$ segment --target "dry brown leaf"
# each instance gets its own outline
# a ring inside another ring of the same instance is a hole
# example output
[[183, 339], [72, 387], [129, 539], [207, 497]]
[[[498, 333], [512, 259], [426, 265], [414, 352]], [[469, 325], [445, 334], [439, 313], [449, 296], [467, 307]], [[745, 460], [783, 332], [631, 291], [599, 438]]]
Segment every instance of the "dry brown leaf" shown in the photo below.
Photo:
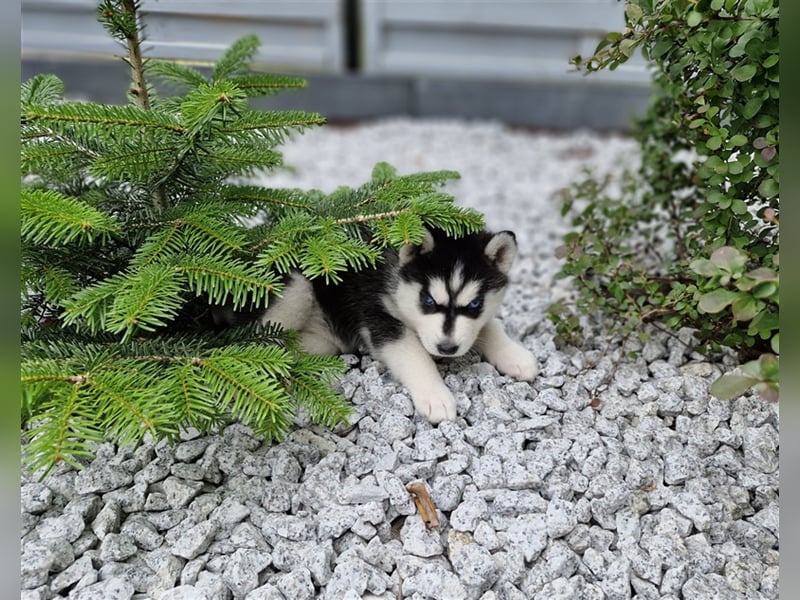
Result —
[[413, 497], [417, 510], [422, 518], [428, 529], [434, 528], [440, 525], [437, 510], [424, 482], [418, 480], [408, 484], [406, 488]]

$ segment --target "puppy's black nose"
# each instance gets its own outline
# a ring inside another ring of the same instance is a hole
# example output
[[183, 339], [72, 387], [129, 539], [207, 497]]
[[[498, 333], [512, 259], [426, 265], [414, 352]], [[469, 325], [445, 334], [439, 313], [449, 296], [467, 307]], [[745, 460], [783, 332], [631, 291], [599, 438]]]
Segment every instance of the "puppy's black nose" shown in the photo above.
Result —
[[437, 350], [443, 355], [451, 355], [455, 354], [458, 350], [458, 346], [454, 344], [447, 342], [444, 342], [437, 344]]

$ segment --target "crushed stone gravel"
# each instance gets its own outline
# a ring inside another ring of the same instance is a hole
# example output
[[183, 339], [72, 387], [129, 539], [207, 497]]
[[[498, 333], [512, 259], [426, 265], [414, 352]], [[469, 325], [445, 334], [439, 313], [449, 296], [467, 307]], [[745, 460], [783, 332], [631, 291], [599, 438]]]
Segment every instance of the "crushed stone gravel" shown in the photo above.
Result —
[[[711, 381], [736, 365], [729, 356], [712, 361], [687, 349], [691, 331], [672, 336], [653, 330], [647, 340], [629, 339], [623, 345], [597, 332], [584, 349], [558, 348], [545, 313], [549, 303], [572, 293], [568, 282], [554, 278], [560, 265], [554, 253], [569, 225], [560, 213], [559, 190], [582, 178], [585, 167], [611, 176], [636, 165], [637, 145], [625, 137], [587, 132], [556, 134], [515, 130], [498, 123], [398, 118], [346, 127], [326, 126], [287, 142], [282, 151], [292, 169], [263, 177], [269, 185], [325, 189], [367, 181], [374, 162], [385, 159], [403, 173], [439, 169], [456, 169], [463, 176], [448, 187], [460, 203], [483, 211], [489, 228], [514, 230], [521, 248], [501, 316], [509, 332], [537, 356], [542, 370], [534, 383], [512, 381], [472, 355], [440, 365], [458, 404], [458, 419], [433, 427], [415, 414], [407, 392], [371, 357], [346, 356], [351, 368], [339, 385], [354, 406], [351, 426], [327, 431], [302, 422], [280, 443], [267, 444], [238, 423], [208, 437], [187, 431], [178, 445], [146, 443], [136, 449], [101, 446], [96, 459], [79, 472], [61, 465], [44, 481], [22, 474], [21, 599], [189, 600], [426, 599], [482, 600], [775, 599], [779, 579], [778, 407], [751, 395], [725, 402], [708, 395]], [[438, 510], [439, 528], [427, 529], [406, 486], [421, 481]]]

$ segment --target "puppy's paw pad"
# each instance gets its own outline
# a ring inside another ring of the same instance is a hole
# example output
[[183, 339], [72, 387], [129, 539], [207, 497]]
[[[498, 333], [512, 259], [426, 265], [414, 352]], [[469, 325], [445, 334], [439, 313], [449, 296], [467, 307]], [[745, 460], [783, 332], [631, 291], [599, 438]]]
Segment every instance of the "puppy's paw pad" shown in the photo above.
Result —
[[456, 416], [456, 401], [452, 394], [447, 388], [437, 390], [433, 390], [429, 391], [420, 399], [415, 398], [415, 403], [418, 411], [430, 422], [436, 424], [446, 420], [453, 420]]
[[535, 379], [538, 373], [538, 362], [534, 355], [522, 346], [514, 345], [504, 349], [496, 358], [495, 367], [502, 373], [522, 381], [531, 381]]

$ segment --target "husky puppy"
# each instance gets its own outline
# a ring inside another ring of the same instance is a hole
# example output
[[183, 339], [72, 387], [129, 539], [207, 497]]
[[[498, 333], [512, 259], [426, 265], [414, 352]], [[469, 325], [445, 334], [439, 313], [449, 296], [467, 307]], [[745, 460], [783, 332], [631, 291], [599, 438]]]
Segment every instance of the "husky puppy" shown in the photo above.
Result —
[[474, 347], [501, 372], [520, 380], [533, 380], [539, 371], [535, 357], [520, 344], [510, 339], [496, 317], [508, 282], [507, 276], [517, 252], [515, 236], [510, 230], [492, 234], [486, 231], [456, 239], [449, 238], [442, 231], [430, 230], [420, 245], [406, 245], [397, 252], [386, 251], [383, 262], [375, 268], [343, 273], [341, 283], [329, 284], [318, 278], [312, 281], [296, 273], [290, 278], [282, 296], [267, 309], [261, 319], [299, 332], [303, 349], [312, 354], [337, 354], [356, 351], [363, 344], [376, 359], [384, 363], [393, 375], [410, 393], [417, 411], [434, 424], [456, 417], [456, 401], [443, 380], [432, 357], [453, 357], [463, 355]]

